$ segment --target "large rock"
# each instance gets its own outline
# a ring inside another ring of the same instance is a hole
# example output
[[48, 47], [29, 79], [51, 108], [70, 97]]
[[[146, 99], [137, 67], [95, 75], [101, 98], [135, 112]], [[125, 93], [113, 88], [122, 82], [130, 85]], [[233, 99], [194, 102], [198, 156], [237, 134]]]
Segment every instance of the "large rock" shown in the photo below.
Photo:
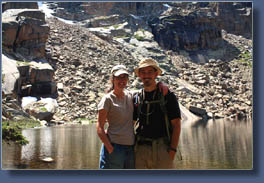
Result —
[[150, 22], [150, 24], [153, 30], [154, 38], [159, 44], [161, 47], [175, 51], [182, 50], [192, 51], [196, 51], [202, 49], [215, 49], [222, 45], [222, 39], [221, 30], [216, 27], [214, 21], [210, 21], [208, 17], [204, 16], [201, 16], [197, 14], [193, 14], [191, 15], [185, 15], [187, 16], [180, 15], [176, 15], [166, 16], [155, 18]]
[[28, 62], [23, 62], [15, 60], [4, 55], [2, 55], [3, 68], [2, 77], [2, 85], [3, 91], [2, 89], [4, 95], [10, 95], [14, 94], [21, 97], [26, 96], [57, 96], [57, 87], [54, 81], [54, 71], [52, 67], [47, 63], [39, 63], [34, 61]]
[[18, 93], [19, 78], [20, 78], [19, 70], [17, 69], [16, 60], [14, 60], [2, 54], [2, 91], [4, 95], [10, 95], [14, 93]]
[[42, 99], [36, 102], [32, 101], [34, 102], [29, 103], [22, 108], [29, 114], [40, 120], [50, 121], [55, 113], [57, 109], [58, 105], [55, 99], [49, 98], [42, 98]]
[[118, 14], [124, 17], [125, 16], [130, 16], [131, 14], [139, 16], [144, 15], [150, 16], [159, 14], [168, 8], [163, 5], [163, 3], [157, 2], [121, 2], [57, 2], [55, 3], [49, 3], [50, 7], [55, 10], [54, 16], [55, 15], [62, 18], [79, 21], [81, 21], [97, 16], [108, 16]]
[[39, 59], [45, 57], [45, 43], [48, 37], [49, 32], [49, 28], [45, 21], [45, 14], [39, 10], [33, 9], [10, 9], [5, 11], [2, 15], [2, 32], [3, 40], [2, 44], [3, 48], [3, 53], [12, 55], [17, 58], [21, 59], [22, 57], [30, 59]]
[[243, 35], [250, 38], [252, 37], [252, 3], [250, 2], [224, 2], [220, 3], [217, 3], [216, 9], [217, 17], [216, 22], [217, 20], [218, 27], [225, 30], [230, 33], [232, 33], [238, 35]]
[[193, 106], [190, 106], [189, 109], [191, 112], [199, 116], [203, 116], [207, 114], [206, 110], [204, 109]]
[[38, 5], [37, 2], [2, 2], [2, 12], [3, 12], [9, 9], [38, 9]]
[[32, 61], [30, 62], [17, 62], [17, 66], [20, 73], [21, 86], [21, 96], [31, 96], [56, 95], [57, 91], [56, 83], [53, 80], [54, 75], [54, 71], [52, 67], [47, 63], [43, 63]]

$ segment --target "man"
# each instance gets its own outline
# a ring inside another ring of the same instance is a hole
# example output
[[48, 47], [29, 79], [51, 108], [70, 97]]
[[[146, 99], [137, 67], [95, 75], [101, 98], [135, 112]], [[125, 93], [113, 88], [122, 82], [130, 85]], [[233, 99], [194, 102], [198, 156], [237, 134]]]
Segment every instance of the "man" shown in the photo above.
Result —
[[[178, 102], [176, 96], [170, 90], [165, 97], [162, 96], [157, 88], [156, 79], [158, 75], [161, 75], [162, 71], [155, 60], [151, 59], [143, 59], [135, 70], [136, 74], [144, 84], [144, 89], [136, 94], [134, 97], [134, 120], [137, 120], [135, 127], [136, 135], [136, 145], [135, 149], [136, 165], [136, 169], [171, 169], [173, 166], [173, 162], [177, 150], [181, 128], [181, 115]], [[169, 127], [173, 130], [170, 133]]]

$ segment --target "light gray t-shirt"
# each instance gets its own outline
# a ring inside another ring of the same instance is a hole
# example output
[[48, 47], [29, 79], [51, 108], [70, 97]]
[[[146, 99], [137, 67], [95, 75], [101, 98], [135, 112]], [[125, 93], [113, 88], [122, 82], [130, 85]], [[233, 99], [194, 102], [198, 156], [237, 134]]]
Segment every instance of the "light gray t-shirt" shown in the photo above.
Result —
[[98, 105], [98, 111], [104, 108], [107, 112], [107, 120], [109, 125], [107, 131], [108, 134], [111, 142], [113, 143], [125, 145], [133, 145], [134, 143], [135, 138], [134, 134], [133, 117], [133, 96], [131, 91], [125, 90], [124, 92], [125, 94], [123, 98], [117, 98], [113, 91], [103, 96], [99, 104]]

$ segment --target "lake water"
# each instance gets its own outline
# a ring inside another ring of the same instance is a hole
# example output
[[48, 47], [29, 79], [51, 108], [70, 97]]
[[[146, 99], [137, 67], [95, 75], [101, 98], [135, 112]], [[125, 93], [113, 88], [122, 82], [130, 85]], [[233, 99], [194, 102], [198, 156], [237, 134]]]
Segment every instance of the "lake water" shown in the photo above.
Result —
[[[28, 145], [20, 147], [19, 145], [2, 143], [2, 168], [5, 169], [81, 169], [98, 169], [99, 155], [101, 144], [96, 132], [95, 123], [88, 125], [70, 125], [46, 127], [35, 129], [29, 129], [23, 130], [23, 134], [30, 142]], [[206, 122], [183, 122], [180, 140], [180, 151], [177, 155], [174, 165], [174, 169], [190, 170], [223, 169], [253, 169], [253, 144], [252, 121], [246, 121], [210, 120]], [[55, 160], [49, 163], [41, 160], [48, 157]]]

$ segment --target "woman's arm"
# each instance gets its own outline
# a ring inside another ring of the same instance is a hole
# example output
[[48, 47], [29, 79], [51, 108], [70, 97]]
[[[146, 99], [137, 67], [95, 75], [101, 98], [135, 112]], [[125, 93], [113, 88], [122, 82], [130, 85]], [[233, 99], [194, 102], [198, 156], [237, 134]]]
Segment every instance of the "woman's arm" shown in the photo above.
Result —
[[[164, 96], [167, 95], [167, 94], [169, 90], [168, 86], [164, 83], [160, 81], [160, 82], [157, 83], [157, 85], [159, 89], [160, 93], [161, 91]], [[133, 96], [141, 90], [130, 90], [130, 91]]]
[[99, 109], [98, 117], [97, 126], [96, 124], [97, 133], [99, 137], [105, 146], [107, 150], [109, 153], [110, 154], [112, 153], [114, 149], [107, 136], [104, 129], [104, 126], [106, 122], [107, 116], [107, 111], [105, 109], [101, 109], [100, 111]]

